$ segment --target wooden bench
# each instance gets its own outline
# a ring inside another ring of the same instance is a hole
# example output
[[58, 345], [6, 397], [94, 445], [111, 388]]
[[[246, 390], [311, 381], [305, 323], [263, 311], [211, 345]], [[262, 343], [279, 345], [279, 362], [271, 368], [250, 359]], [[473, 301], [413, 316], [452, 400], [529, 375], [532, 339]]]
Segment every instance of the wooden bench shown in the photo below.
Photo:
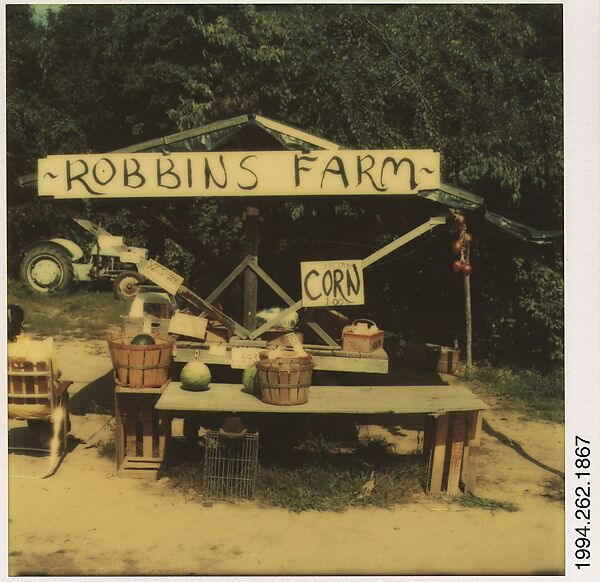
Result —
[[178, 413], [202, 412], [316, 414], [338, 414], [368, 417], [375, 425], [378, 417], [412, 414], [427, 414], [424, 431], [424, 454], [428, 469], [427, 480], [427, 490], [432, 493], [446, 492], [450, 494], [475, 490], [477, 459], [481, 431], [483, 411], [489, 407], [464, 385], [418, 386], [311, 386], [309, 400], [306, 404], [295, 406], [276, 406], [264, 403], [255, 396], [242, 392], [242, 386], [237, 384], [212, 384], [207, 392], [194, 392], [183, 390], [180, 383], [174, 382], [168, 385], [156, 403], [155, 409], [168, 415], [166, 425], [170, 426], [170, 419]]

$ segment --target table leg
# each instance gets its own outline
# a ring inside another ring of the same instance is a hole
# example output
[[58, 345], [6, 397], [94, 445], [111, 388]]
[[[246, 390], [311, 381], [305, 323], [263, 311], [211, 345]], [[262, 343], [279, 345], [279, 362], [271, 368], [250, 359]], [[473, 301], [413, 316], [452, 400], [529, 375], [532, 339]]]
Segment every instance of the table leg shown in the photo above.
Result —
[[431, 462], [432, 453], [433, 449], [432, 445], [434, 437], [435, 422], [436, 418], [430, 415], [425, 415], [424, 424], [423, 449], [423, 458], [427, 468], [426, 481], [427, 488], [430, 482]]
[[467, 413], [466, 434], [466, 441], [461, 478], [463, 485], [464, 492], [475, 493], [478, 457], [483, 419], [483, 411], [480, 410]]
[[447, 464], [448, 468], [447, 473], [447, 481], [446, 490], [448, 494], [454, 495], [460, 493], [459, 482], [463, 461], [463, 448], [465, 437], [465, 420], [462, 413], [458, 412], [450, 413], [450, 430], [448, 436], [448, 455]]
[[432, 441], [430, 458], [429, 463], [429, 469], [428, 492], [435, 494], [440, 493], [442, 486], [442, 479], [444, 470], [449, 418], [449, 414], [444, 414], [435, 419], [434, 426], [432, 433]]
[[167, 442], [171, 435], [171, 416], [168, 411], [159, 411], [159, 456], [162, 460], [166, 460]]

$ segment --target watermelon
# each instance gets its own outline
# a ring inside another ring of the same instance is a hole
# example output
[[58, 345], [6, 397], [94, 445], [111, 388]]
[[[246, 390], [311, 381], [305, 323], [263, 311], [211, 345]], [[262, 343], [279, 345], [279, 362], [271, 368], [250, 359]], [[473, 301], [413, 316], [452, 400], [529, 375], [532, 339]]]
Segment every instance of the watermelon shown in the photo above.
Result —
[[251, 364], [244, 370], [242, 380], [243, 387], [243, 391], [252, 394], [258, 394], [259, 390], [258, 373], [255, 363]]
[[181, 371], [180, 380], [182, 384], [182, 388], [188, 390], [199, 391], [208, 390], [211, 379], [211, 374], [207, 365], [199, 361], [193, 361], [186, 364]]
[[156, 342], [152, 336], [147, 334], [139, 334], [132, 338], [131, 345], [138, 345], [142, 346], [147, 345], [155, 345]]

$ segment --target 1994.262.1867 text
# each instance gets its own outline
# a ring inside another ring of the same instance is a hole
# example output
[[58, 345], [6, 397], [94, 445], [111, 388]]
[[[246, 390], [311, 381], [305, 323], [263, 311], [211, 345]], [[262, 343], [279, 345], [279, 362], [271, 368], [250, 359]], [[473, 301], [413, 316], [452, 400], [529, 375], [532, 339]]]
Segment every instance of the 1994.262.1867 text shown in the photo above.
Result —
[[590, 450], [591, 442], [576, 435], [575, 438], [575, 475], [577, 479], [577, 485], [575, 488], [575, 518], [578, 526], [582, 525], [584, 527], [576, 527], [575, 530], [577, 536], [574, 542], [575, 546], [574, 556], [578, 562], [574, 565], [579, 569], [591, 566], [591, 554], [590, 550], [591, 542], [590, 536], [591, 528], [591, 464], [590, 459], [591, 449]]

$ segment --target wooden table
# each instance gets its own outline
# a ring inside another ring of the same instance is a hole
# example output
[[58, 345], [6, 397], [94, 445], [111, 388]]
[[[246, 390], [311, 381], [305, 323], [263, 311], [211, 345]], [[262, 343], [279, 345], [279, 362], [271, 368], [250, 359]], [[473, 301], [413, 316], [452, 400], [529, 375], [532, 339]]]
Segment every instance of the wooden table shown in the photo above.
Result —
[[243, 392], [240, 384], [210, 384], [210, 390], [203, 392], [194, 392], [183, 390], [180, 383], [172, 382], [166, 388], [155, 405], [155, 409], [170, 415], [180, 412], [199, 412], [323, 414], [347, 414], [372, 417], [385, 415], [426, 414], [424, 437], [424, 453], [428, 468], [427, 488], [430, 493], [446, 492], [454, 495], [462, 491], [474, 491], [483, 412], [488, 406], [464, 385], [418, 386], [311, 386], [309, 400], [306, 404], [294, 406], [277, 406], [264, 403], [255, 396]]
[[[388, 356], [383, 348], [367, 353], [345, 351], [341, 349], [324, 346], [308, 345], [304, 344], [304, 350], [312, 356], [315, 366], [314, 370], [353, 372], [388, 374]], [[226, 348], [224, 353], [215, 353], [210, 350], [211, 344], [207, 342], [178, 341], [174, 353], [174, 361], [185, 362], [199, 360], [207, 364], [231, 365], [231, 349], [237, 347], [262, 347], [267, 350], [266, 341], [227, 343], [214, 344], [212, 345]]]

